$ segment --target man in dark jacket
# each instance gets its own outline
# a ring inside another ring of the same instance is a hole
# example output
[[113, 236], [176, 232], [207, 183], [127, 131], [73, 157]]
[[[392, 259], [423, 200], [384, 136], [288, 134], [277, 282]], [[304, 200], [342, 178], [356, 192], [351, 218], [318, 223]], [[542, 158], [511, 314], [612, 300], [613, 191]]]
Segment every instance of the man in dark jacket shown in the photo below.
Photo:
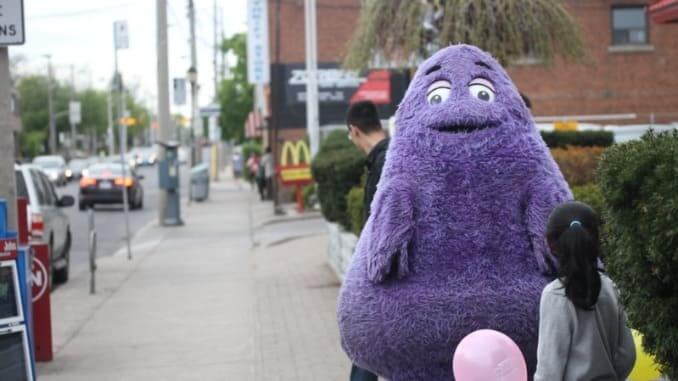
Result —
[[[364, 203], [365, 211], [364, 220], [366, 221], [370, 214], [371, 210], [371, 204], [374, 197], [384, 164], [389, 141], [382, 127], [377, 111], [376, 107], [371, 101], [361, 101], [351, 105], [347, 113], [346, 121], [349, 132], [348, 137], [357, 147], [367, 155], [366, 165], [367, 167], [367, 178], [364, 191]], [[353, 365], [351, 372], [350, 381], [377, 381], [377, 376], [368, 371]]]

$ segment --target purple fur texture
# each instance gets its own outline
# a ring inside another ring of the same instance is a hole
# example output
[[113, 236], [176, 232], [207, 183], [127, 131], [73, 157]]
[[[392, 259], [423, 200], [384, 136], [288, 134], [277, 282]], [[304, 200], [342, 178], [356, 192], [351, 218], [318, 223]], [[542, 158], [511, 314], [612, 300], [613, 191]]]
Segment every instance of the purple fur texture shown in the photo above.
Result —
[[[487, 53], [469, 45], [454, 45], [439, 51], [420, 66], [396, 114], [397, 132], [391, 142], [384, 169], [372, 207], [372, 214], [363, 231], [339, 296], [338, 319], [343, 348], [355, 363], [392, 381], [453, 381], [452, 358], [457, 345], [464, 336], [478, 329], [494, 329], [509, 335], [522, 349], [531, 372], [535, 369], [540, 295], [549, 278], [551, 258], [544, 237], [548, 215], [555, 205], [572, 198], [569, 188], [533, 123], [529, 112], [505, 70]], [[430, 85], [446, 80], [448, 90], [437, 90]], [[494, 100], [487, 94], [493, 86]], [[430, 101], [435, 94], [443, 95]]]

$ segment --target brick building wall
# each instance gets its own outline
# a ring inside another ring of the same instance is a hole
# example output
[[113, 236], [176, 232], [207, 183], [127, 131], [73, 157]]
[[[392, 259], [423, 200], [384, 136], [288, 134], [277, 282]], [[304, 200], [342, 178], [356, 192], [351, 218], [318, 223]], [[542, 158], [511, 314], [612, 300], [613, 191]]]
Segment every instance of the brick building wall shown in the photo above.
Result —
[[[653, 24], [648, 17], [650, 51], [610, 52], [612, 38], [611, 23], [611, 6], [616, 5], [629, 5], [648, 4], [650, 0], [566, 0], [565, 5], [580, 25], [590, 60], [586, 63], [571, 63], [556, 59], [550, 67], [538, 65], [515, 65], [509, 69], [509, 73], [520, 90], [531, 98], [534, 116], [583, 115], [634, 113], [639, 117], [634, 120], [609, 121], [621, 123], [646, 123], [650, 121], [650, 114], [654, 112], [656, 123], [678, 121], [678, 24]], [[304, 62], [304, 0], [269, 0], [270, 60], [274, 63]], [[360, 0], [317, 0], [318, 46], [319, 62], [340, 61], [357, 22], [360, 11]]]

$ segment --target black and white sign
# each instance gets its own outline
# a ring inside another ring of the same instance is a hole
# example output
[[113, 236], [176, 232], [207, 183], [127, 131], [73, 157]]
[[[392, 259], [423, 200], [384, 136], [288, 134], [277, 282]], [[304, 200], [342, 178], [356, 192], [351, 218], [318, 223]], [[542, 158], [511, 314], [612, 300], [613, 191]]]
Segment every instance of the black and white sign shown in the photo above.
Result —
[[81, 103], [78, 101], [70, 101], [69, 104], [69, 120], [70, 124], [74, 125], [82, 123], [81, 122]]
[[174, 105], [180, 106], [186, 104], [186, 78], [173, 78], [173, 91]]
[[[348, 104], [351, 96], [366, 79], [356, 71], [340, 69], [338, 64], [318, 64], [318, 97], [321, 104], [335, 103], [342, 104]], [[307, 73], [303, 64], [291, 64], [286, 66], [286, 99], [289, 106], [306, 103], [306, 91]]]
[[22, 0], [0, 0], [0, 46], [17, 45], [21, 45], [25, 43], [24, 15], [23, 2]]
[[126, 20], [114, 21], [114, 40], [116, 49], [128, 49], [129, 43], [128, 25]]

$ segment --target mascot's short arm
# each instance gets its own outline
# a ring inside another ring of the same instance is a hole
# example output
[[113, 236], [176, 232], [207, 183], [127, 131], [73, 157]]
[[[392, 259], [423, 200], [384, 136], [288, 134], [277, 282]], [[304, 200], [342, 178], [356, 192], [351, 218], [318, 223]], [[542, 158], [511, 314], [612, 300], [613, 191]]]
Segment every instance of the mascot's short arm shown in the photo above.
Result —
[[372, 205], [373, 211], [367, 226], [369, 233], [367, 270], [369, 278], [372, 282], [379, 283], [385, 280], [392, 272], [396, 273], [398, 278], [404, 278], [409, 272], [408, 259], [408, 247], [412, 239], [414, 231], [414, 210], [412, 196], [408, 186], [396, 181], [379, 184], [384, 189], [379, 189]]
[[554, 174], [545, 174], [534, 179], [528, 190], [526, 210], [524, 214], [533, 252], [536, 257], [539, 269], [543, 274], [552, 275], [555, 271], [555, 259], [549, 250], [545, 235], [548, 218], [552, 210], [559, 204], [566, 201], [572, 200], [571, 192], [562, 177]]

